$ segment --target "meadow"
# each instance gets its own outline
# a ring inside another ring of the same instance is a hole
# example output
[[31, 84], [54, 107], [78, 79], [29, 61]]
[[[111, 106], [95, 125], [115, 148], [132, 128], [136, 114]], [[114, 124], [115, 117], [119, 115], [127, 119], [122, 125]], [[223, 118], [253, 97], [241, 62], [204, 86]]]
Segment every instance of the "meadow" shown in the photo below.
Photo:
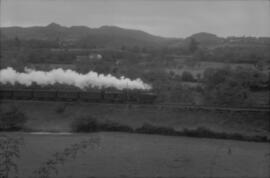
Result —
[[12, 137], [24, 137], [24, 144], [21, 148], [20, 158], [17, 162], [19, 171], [17, 175], [21, 178], [29, 178], [33, 177], [33, 171], [38, 169], [41, 165], [52, 157], [56, 152], [60, 153], [72, 144], [93, 138], [98, 138], [99, 142], [95, 146], [87, 148], [82, 152], [79, 152], [74, 158], [66, 159], [63, 163], [56, 166], [58, 173], [51, 177], [60, 178], [112, 177], [204, 177], [269, 177], [270, 151], [270, 147], [269, 143], [261, 143], [234, 141], [211, 139], [203, 139], [184, 137], [177, 137], [154, 135], [135, 134], [111, 132], [103, 132], [87, 134], [35, 134], [14, 132], [7, 134]]
[[[254, 142], [245, 138], [255, 138], [261, 136], [269, 139], [269, 112], [246, 112], [194, 110], [171, 108], [156, 107], [149, 105], [103, 104], [94, 103], [30, 101], [2, 101], [0, 107], [3, 113], [13, 107], [24, 114], [27, 119], [21, 132], [0, 132], [0, 135], [6, 135], [11, 138], [22, 138], [24, 143], [20, 147], [19, 159], [14, 159], [18, 169], [18, 178], [79, 178], [120, 177], [220, 177], [269, 177], [270, 155], [270, 142]], [[90, 130], [94, 128], [94, 133], [74, 133], [72, 129], [73, 123], [81, 123], [82, 118], [94, 118], [97, 126], [89, 125]], [[90, 140], [97, 140], [92, 145]], [[43, 176], [48, 172], [50, 172], [49, 176]], [[212, 137], [210, 138], [197, 138], [195, 137]], [[226, 137], [228, 139], [214, 139]], [[117, 132], [120, 128], [123, 132]]]
[[6, 110], [11, 106], [15, 107], [20, 111], [24, 113], [28, 119], [24, 126], [25, 130], [32, 131], [68, 132], [72, 131], [71, 124], [76, 120], [82, 117], [92, 117], [103, 122], [110, 121], [119, 123], [119, 124], [128, 126], [134, 129], [140, 127], [146, 123], [156, 126], [170, 127], [176, 130], [191, 129], [195, 129], [199, 127], [203, 127], [217, 132], [236, 133], [247, 135], [260, 135], [269, 137], [269, 112], [241, 112], [219, 111], [191, 110], [183, 109], [161, 108], [157, 108], [150, 105], [145, 106], [141, 105], [112, 104], [82, 103], [73, 102], [66, 103], [62, 102], [18, 101], [3, 101], [0, 106], [1, 110]]

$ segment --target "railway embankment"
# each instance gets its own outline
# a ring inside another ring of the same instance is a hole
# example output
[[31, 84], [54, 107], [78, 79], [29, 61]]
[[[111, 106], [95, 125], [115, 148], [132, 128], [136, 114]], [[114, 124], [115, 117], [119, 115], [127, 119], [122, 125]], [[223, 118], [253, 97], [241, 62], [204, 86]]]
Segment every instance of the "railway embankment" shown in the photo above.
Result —
[[195, 131], [199, 128], [203, 128], [214, 133], [235, 134], [239, 134], [249, 136], [262, 136], [270, 138], [270, 121], [269, 119], [270, 111], [266, 109], [264, 110], [232, 109], [214, 109], [187, 107], [171, 107], [173, 106], [168, 107], [160, 105], [143, 105], [121, 104], [106, 104], [94, 103], [72, 102], [58, 102], [36, 101], [2, 101], [0, 105], [1, 111], [4, 112], [15, 107], [27, 117], [27, 121], [24, 126], [26, 130], [37, 131], [66, 132], [72, 131], [72, 123], [79, 118], [88, 116], [94, 118], [99, 122], [112, 122], [127, 126], [134, 130], [141, 128], [146, 124], [159, 128], [171, 128], [176, 131]]

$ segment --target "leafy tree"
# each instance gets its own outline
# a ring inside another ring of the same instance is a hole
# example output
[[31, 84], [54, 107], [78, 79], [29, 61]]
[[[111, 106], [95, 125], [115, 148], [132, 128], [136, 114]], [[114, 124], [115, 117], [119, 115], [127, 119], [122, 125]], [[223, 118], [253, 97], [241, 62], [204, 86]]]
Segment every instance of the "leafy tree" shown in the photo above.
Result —
[[206, 98], [209, 103], [217, 105], [225, 105], [229, 106], [234, 105], [240, 106], [238, 105], [243, 105], [247, 104], [248, 91], [249, 90], [245, 88], [237, 83], [237, 81], [232, 81], [234, 80], [228, 81], [226, 80], [225, 82], [221, 83], [220, 83], [210, 90], [206, 91]]
[[238, 68], [234, 70], [227, 68], [222, 69], [207, 69], [204, 73], [204, 77], [203, 79], [205, 87], [204, 88], [204, 93], [207, 103], [222, 105], [249, 105], [254, 102], [249, 98], [250, 92], [255, 89], [263, 89], [267, 88], [267, 82], [268, 78], [267, 75], [259, 71], [242, 68]]
[[15, 45], [18, 49], [19, 47], [20, 49], [21, 43], [20, 39], [16, 36], [14, 40], [15, 41]]
[[198, 49], [198, 47], [199, 43], [193, 38], [190, 39], [189, 47], [188, 47], [190, 52], [193, 53], [197, 51]]
[[189, 82], [194, 82], [195, 80], [193, 76], [190, 72], [186, 71], [184, 71], [181, 76], [182, 81]]
[[205, 100], [208, 104], [225, 105], [243, 105], [247, 104], [248, 100], [247, 101], [248, 98], [249, 88], [245, 86], [246, 80], [240, 77], [238, 73], [228, 68], [223, 68], [225, 69], [207, 69], [204, 73], [204, 82], [205, 86], [204, 90]]

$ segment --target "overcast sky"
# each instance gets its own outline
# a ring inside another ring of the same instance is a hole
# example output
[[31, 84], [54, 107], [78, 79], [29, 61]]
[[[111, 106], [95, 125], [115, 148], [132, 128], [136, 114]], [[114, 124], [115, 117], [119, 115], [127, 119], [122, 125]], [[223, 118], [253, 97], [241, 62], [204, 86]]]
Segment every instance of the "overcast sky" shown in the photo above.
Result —
[[55, 22], [65, 26], [82, 25], [93, 27], [99, 27], [103, 25], [113, 25], [122, 27], [142, 30], [156, 35], [168, 37], [186, 37], [194, 33], [201, 32], [207, 32], [214, 33], [220, 36], [270, 36], [270, 0], [215, 0], [219, 2], [211, 0], [193, 0], [189, 1], [179, 0], [1, 0], [0, 20], [1, 26], [44, 26], [52, 22]]

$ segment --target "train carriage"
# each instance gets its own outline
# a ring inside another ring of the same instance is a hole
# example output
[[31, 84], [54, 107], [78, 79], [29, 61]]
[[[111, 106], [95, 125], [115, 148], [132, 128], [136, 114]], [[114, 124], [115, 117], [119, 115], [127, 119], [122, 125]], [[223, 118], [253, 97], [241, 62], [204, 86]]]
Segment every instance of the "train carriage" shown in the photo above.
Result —
[[13, 91], [9, 90], [0, 90], [0, 99], [12, 99], [13, 95]]
[[154, 100], [155, 102], [157, 96], [156, 95], [156, 94], [148, 92], [149, 93], [141, 93], [137, 94], [137, 102], [139, 103], [150, 104], [154, 103]]
[[127, 96], [125, 92], [120, 92], [114, 91], [110, 92], [112, 91], [108, 91], [104, 93], [104, 101], [107, 102], [117, 102], [122, 103], [126, 101], [127, 101]]
[[103, 93], [99, 91], [92, 91], [88, 92], [79, 92], [79, 96], [80, 100], [84, 101], [93, 102], [99, 102], [103, 100]]
[[60, 100], [67, 101], [75, 101], [79, 99], [79, 93], [74, 91], [63, 91], [59, 92], [58, 90], [57, 94], [57, 98]]
[[21, 100], [19, 99], [28, 100], [44, 100], [75, 101], [96, 102], [119, 103], [142, 103], [149, 104], [154, 103], [156, 98], [156, 94], [149, 92], [127, 90], [121, 91], [96, 90], [90, 91], [85, 91], [63, 90], [56, 90], [26, 89], [6, 89], [0, 88], [0, 99], [10, 99]]
[[18, 99], [18, 100], [22, 99], [26, 100], [34, 98], [33, 97], [33, 91], [31, 90], [14, 90], [13, 93], [13, 97], [14, 99]]
[[130, 103], [136, 103], [137, 102], [138, 92], [136, 91], [126, 91], [127, 101]]
[[57, 98], [57, 92], [55, 91], [40, 90], [36, 90], [34, 91], [33, 92], [33, 99], [42, 100], [56, 100]]

